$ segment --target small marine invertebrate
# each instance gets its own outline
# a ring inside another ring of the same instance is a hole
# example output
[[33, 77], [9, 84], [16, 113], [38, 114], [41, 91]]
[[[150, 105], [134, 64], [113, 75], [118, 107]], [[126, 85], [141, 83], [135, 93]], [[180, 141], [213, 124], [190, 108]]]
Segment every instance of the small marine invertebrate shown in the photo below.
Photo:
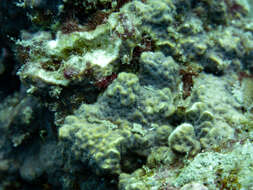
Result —
[[106, 23], [108, 17], [110, 13], [111, 12], [97, 11], [91, 15], [88, 19], [88, 23], [86, 24], [87, 28], [88, 31], [96, 29], [97, 26], [102, 24], [105, 23]]
[[133, 23], [130, 18], [127, 17], [129, 16], [123, 13], [120, 13], [119, 16], [119, 20], [121, 24], [123, 31], [124, 32], [120, 32], [116, 31], [116, 35], [122, 39], [125, 40], [129, 39], [134, 38], [137, 32], [135, 27]]
[[139, 46], [136, 46], [133, 51], [133, 58], [136, 57], [138, 57], [139, 58], [141, 54], [142, 53], [146, 51], [154, 51], [155, 49], [155, 44], [153, 40], [148, 36], [145, 36], [145, 34], [142, 38], [142, 40]]
[[241, 71], [241, 72], [238, 73], [238, 79], [240, 83], [240, 85], [243, 79], [248, 79], [246, 78], [251, 79], [253, 79], [253, 75], [249, 74], [246, 72]]
[[198, 76], [198, 73], [195, 71], [194, 71], [192, 67], [187, 67], [185, 71], [185, 69], [181, 69], [179, 72], [179, 73], [182, 77], [183, 87], [183, 98], [185, 99], [189, 96], [191, 95], [191, 90], [194, 84], [193, 78], [194, 76]]
[[70, 19], [68, 20], [62, 24], [61, 28], [60, 29], [64, 35], [65, 34], [71, 33], [76, 31], [80, 31], [81, 29], [79, 25], [77, 20], [73, 19]]
[[141, 55], [143, 52], [154, 51], [155, 49], [155, 44], [154, 42], [149, 36], [143, 35], [141, 42], [137, 46], [133, 48], [132, 55], [132, 61], [131, 59], [130, 64], [121, 64], [120, 69], [120, 71], [127, 71], [135, 73], [139, 71], [140, 67], [140, 59]]
[[55, 71], [59, 69], [61, 64], [61, 61], [57, 60], [51, 60], [53, 61], [48, 61], [42, 62], [40, 63], [42, 68], [45, 70], [50, 71]]
[[117, 3], [116, 10], [118, 10], [125, 4], [131, 1], [132, 0], [117, 0]]
[[223, 1], [226, 3], [227, 8], [229, 12], [230, 13], [234, 16], [238, 16], [240, 14], [244, 14], [245, 8], [242, 4], [238, 3], [241, 1], [233, 0], [227, 0]]
[[115, 73], [114, 73], [110, 75], [102, 78], [95, 82], [95, 86], [100, 89], [106, 89], [113, 81], [113, 80], [117, 78], [117, 74]]
[[78, 71], [74, 68], [72, 68], [68, 67], [70, 68], [65, 68], [63, 72], [64, 78], [69, 79], [73, 78], [74, 76], [78, 75]]
[[30, 48], [28, 45], [27, 47], [17, 46], [15, 52], [16, 50], [16, 55], [19, 61], [25, 64], [29, 59], [30, 58], [29, 51], [30, 53]]

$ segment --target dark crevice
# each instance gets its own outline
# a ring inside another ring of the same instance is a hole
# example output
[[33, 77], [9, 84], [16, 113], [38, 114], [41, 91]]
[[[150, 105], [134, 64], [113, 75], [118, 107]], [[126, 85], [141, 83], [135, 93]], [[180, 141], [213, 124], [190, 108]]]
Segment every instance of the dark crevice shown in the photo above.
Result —
[[13, 54], [9, 48], [3, 47], [4, 48], [0, 49], [1, 52], [0, 53], [1, 54], [0, 61], [2, 64], [4, 68], [4, 70], [2, 74], [0, 74], [0, 97], [5, 97], [15, 92], [20, 90], [20, 83], [21, 85], [19, 78], [16, 74], [15, 61]]
[[128, 152], [127, 156], [123, 156], [121, 160], [121, 168], [122, 172], [131, 174], [133, 172], [139, 168], [143, 168], [141, 167], [146, 164], [146, 162], [147, 158], [143, 156], [138, 155], [135, 153]]

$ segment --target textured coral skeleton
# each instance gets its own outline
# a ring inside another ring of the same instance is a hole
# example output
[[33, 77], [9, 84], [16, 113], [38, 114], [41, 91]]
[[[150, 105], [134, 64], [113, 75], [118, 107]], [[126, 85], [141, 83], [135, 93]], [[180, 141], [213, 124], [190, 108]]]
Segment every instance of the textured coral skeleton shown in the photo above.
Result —
[[[183, 190], [250, 189], [252, 185], [253, 116], [253, 63], [253, 28], [251, 0], [198, 0], [62, 0], [26, 0], [22, 1], [12, 0], [12, 5], [5, 0], [0, 5], [0, 15], [6, 14], [10, 21], [10, 25], [1, 17], [0, 39], [4, 39], [4, 43], [0, 45], [0, 96], [3, 100], [0, 104], [0, 188], [4, 190], [15, 189], [24, 190], [28, 189], [99, 190]], [[26, 15], [23, 28], [13, 20], [15, 14]], [[14, 81], [13, 85], [8, 88], [7, 81]], [[10, 41], [5, 35], [13, 36]], [[8, 12], [12, 7], [14, 12]]]

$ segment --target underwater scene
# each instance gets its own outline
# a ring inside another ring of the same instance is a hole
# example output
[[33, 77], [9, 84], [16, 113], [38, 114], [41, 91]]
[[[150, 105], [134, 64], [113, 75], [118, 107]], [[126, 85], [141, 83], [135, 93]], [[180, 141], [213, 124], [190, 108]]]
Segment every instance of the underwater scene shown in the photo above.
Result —
[[0, 0], [0, 190], [253, 190], [253, 0]]

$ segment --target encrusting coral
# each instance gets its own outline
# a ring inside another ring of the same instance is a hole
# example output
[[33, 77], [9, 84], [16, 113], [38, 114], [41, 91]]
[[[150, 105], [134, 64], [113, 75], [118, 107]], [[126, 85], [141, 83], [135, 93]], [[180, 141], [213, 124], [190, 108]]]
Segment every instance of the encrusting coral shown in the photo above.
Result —
[[[53, 1], [23, 0], [15, 3], [25, 11], [33, 23], [29, 31], [22, 31], [14, 46], [16, 57], [15, 67], [21, 83], [20, 90], [10, 96], [0, 103], [0, 131], [4, 134], [0, 144], [0, 189], [28, 189], [32, 187], [38, 189], [88, 190], [92, 189], [125, 190], [200, 189], [204, 190], [229, 189], [249, 189], [252, 185], [251, 154], [253, 134], [252, 113], [252, 88], [253, 22], [249, 19], [251, 8], [249, 1], [227, 0], [196, 1], [172, 0], [73, 0]], [[3, 52], [0, 56], [0, 67], [7, 65]], [[11, 180], [15, 181], [15, 185], [10, 185]], [[6, 74], [4, 69], [1, 80]], [[18, 184], [25, 185], [21, 188]]]

